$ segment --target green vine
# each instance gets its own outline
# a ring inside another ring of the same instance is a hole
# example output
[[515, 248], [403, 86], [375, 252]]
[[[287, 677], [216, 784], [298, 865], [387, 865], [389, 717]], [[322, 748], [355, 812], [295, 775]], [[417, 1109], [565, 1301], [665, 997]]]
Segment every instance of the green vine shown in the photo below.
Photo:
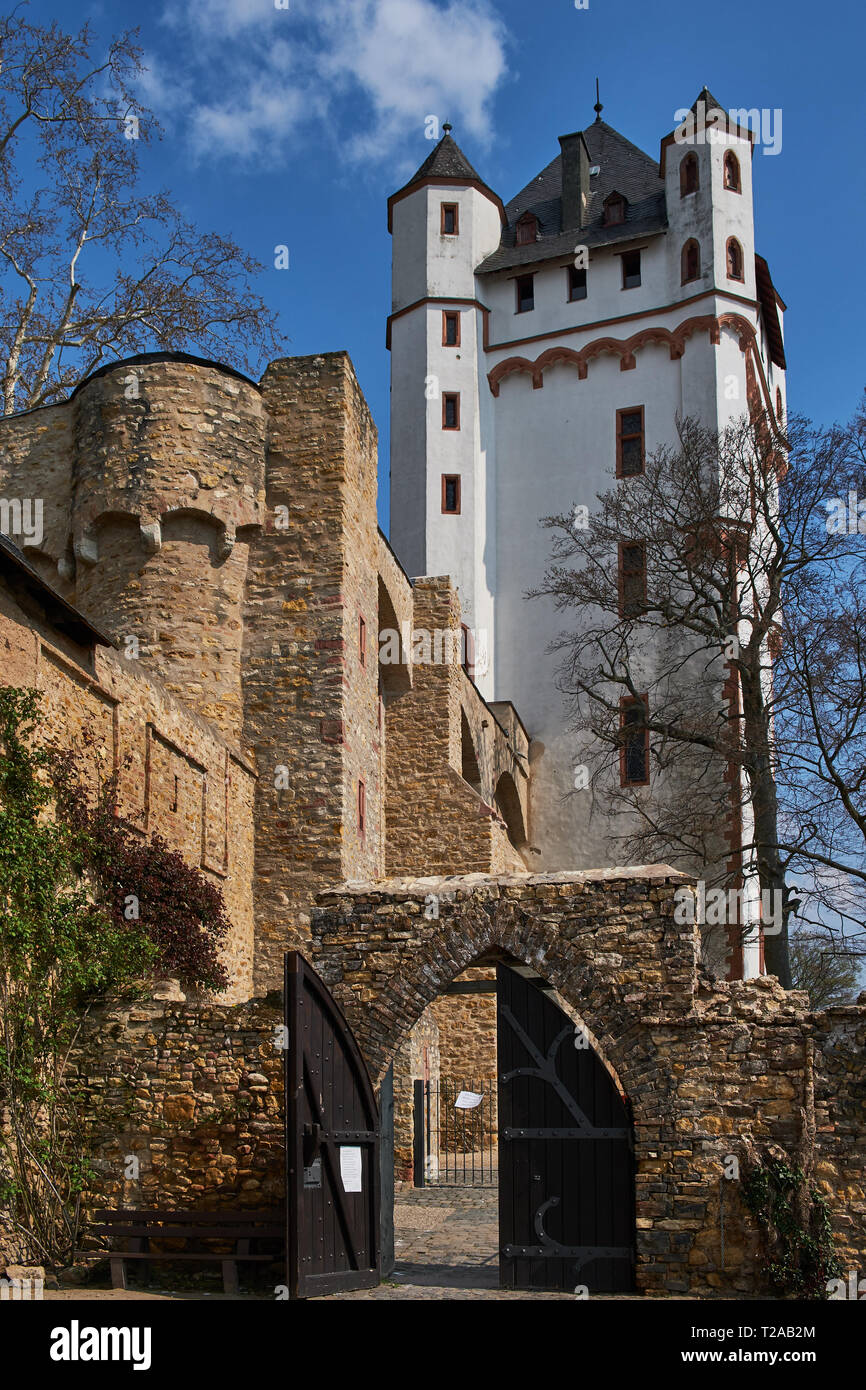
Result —
[[[816, 1186], [808, 1185], [802, 1168], [778, 1158], [766, 1157], [758, 1162], [744, 1178], [742, 1190], [745, 1203], [757, 1222], [765, 1245], [764, 1273], [775, 1290], [788, 1296], [812, 1299], [827, 1299], [827, 1281], [842, 1275], [842, 1267], [834, 1251], [832, 1230], [827, 1202]], [[808, 1197], [808, 1213], [804, 1224], [801, 1218], [804, 1197]]]

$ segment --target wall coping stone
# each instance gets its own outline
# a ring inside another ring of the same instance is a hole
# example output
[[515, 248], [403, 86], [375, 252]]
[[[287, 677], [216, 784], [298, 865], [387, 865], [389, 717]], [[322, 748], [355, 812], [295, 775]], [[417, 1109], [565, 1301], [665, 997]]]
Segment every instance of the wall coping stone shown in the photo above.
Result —
[[396, 878], [370, 881], [348, 880], [319, 891], [316, 899], [325, 900], [346, 896], [367, 896], [386, 897], [394, 895], [423, 896], [435, 891], [437, 887], [456, 892], [467, 890], [474, 892], [482, 888], [518, 887], [525, 888], [561, 884], [615, 883], [624, 881], [693, 884], [695, 878], [662, 863], [632, 867], [616, 867], [576, 871], [562, 871], [534, 874], [515, 873], [492, 875], [479, 873], [464, 875]]

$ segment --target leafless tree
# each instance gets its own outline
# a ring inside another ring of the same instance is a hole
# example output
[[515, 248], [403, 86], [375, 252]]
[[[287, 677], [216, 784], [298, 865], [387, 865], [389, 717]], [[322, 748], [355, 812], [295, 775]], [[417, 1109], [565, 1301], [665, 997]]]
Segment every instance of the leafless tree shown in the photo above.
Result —
[[853, 1003], [856, 998], [860, 957], [856, 950], [835, 948], [835, 943], [821, 932], [797, 930], [791, 934], [790, 947], [793, 988], [808, 991], [813, 1009], [822, 1009], [833, 1005]]
[[[591, 734], [594, 753], [589, 786], [625, 849], [641, 862], [660, 859], [703, 872], [714, 885], [734, 886], [745, 868], [783, 909], [777, 931], [765, 937], [766, 968], [791, 987], [787, 926], [793, 903], [792, 872], [824, 873], [842, 877], [854, 895], [865, 881], [862, 835], [864, 768], [862, 748], [849, 746], [853, 726], [862, 740], [863, 665], [853, 644], [846, 676], [834, 665], [864, 602], [864, 537], [830, 529], [827, 504], [855, 487], [866, 498], [866, 469], [855, 429], [817, 429], [804, 420], [789, 420], [786, 427], [764, 416], [739, 421], [720, 433], [689, 419], [679, 421], [677, 443], [651, 454], [639, 475], [618, 480], [586, 518], [576, 511], [542, 519], [554, 533], [553, 561], [534, 596], [547, 595], [573, 620], [552, 645], [563, 655], [559, 681], [577, 725]], [[820, 628], [795, 624], [787, 657], [786, 603], [815, 604], [830, 590], [837, 596], [836, 620]], [[621, 784], [620, 768], [641, 743], [648, 748], [648, 785]], [[836, 723], [822, 752], [818, 730], [831, 710]], [[823, 663], [806, 647], [823, 631]], [[734, 830], [743, 852], [731, 855], [724, 835]]]
[[97, 54], [89, 27], [68, 34], [55, 22], [47, 26], [29, 23], [21, 5], [0, 21], [0, 367], [3, 414], [41, 406], [60, 398], [104, 361], [150, 349], [191, 350], [250, 371], [277, 346], [273, 317], [248, 284], [261, 267], [230, 238], [199, 230], [182, 217], [167, 192], [143, 192], [140, 186], [139, 152], [160, 134], [154, 116], [136, 100], [135, 81], [141, 70], [140, 51], [128, 33], [113, 40], [105, 53]]

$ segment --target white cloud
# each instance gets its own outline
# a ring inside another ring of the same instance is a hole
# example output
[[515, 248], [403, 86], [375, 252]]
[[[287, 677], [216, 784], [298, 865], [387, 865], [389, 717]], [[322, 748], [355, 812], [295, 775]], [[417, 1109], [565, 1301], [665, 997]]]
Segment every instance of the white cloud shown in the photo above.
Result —
[[205, 5], [172, 1], [163, 14], [171, 39], [170, 49], [153, 63], [142, 95], [168, 118], [181, 107], [192, 147], [199, 158], [228, 155], [271, 162], [285, 154], [288, 138], [331, 136], [346, 159], [376, 162], [396, 157], [409, 140], [417, 140], [428, 114], [453, 123], [458, 132], [486, 144], [491, 136], [490, 102], [507, 73], [507, 31], [486, 0], [290, 0], [291, 9], [277, 9], [274, 0], [211, 0]]
[[407, 132], [417, 133], [429, 113], [448, 120], [483, 143], [490, 139], [490, 99], [506, 72], [504, 28], [485, 6], [454, 0], [443, 8], [426, 0], [339, 0], [323, 7], [324, 27], [329, 42], [319, 67], [324, 79], [357, 85], [372, 106], [372, 122], [355, 132], [349, 147], [356, 156], [377, 159], [389, 155]]

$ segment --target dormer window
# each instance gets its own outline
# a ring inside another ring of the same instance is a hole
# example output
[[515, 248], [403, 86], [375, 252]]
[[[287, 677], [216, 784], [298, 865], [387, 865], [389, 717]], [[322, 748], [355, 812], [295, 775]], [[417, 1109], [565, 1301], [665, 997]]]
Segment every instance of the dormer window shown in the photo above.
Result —
[[737, 157], [732, 151], [727, 151], [724, 157], [724, 189], [741, 193], [740, 167]]
[[697, 192], [699, 187], [699, 169], [697, 157], [694, 152], [688, 152], [680, 163], [680, 193], [681, 197]]
[[534, 243], [537, 237], [538, 229], [537, 218], [532, 214], [527, 212], [522, 215], [516, 225], [516, 244], [520, 246]]
[[726, 250], [727, 278], [739, 281], [744, 281], [743, 264], [743, 250], [736, 238], [728, 238]]
[[624, 223], [626, 219], [626, 210], [627, 204], [624, 196], [616, 192], [612, 192], [604, 201], [604, 224], [608, 226]]
[[681, 255], [681, 283], [685, 284], [700, 279], [700, 258], [699, 243], [692, 237], [684, 244]]

